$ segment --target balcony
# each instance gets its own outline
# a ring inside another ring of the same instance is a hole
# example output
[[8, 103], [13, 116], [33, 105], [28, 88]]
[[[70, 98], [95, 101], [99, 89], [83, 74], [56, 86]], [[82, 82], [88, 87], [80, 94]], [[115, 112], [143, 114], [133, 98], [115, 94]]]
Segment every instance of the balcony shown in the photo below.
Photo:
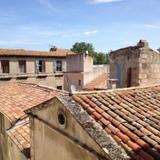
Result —
[[28, 78], [28, 74], [26, 73], [21, 73], [16, 75], [16, 79], [27, 79]]
[[8, 73], [1, 73], [0, 76], [0, 80], [8, 80], [12, 79], [12, 75]]

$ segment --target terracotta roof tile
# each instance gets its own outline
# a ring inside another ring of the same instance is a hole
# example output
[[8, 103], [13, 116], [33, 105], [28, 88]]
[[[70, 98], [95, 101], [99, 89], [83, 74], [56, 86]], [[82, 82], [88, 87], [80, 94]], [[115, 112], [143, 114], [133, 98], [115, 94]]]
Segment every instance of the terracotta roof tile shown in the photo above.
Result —
[[4, 114], [12, 123], [16, 122], [17, 120], [26, 116], [27, 115], [23, 112], [27, 109], [29, 109], [38, 105], [48, 100], [57, 95], [62, 94], [61, 91], [56, 90], [45, 87], [40, 86], [32, 84], [28, 84], [12, 83], [8, 83], [10, 84], [6, 84], [0, 85], [0, 112]]
[[121, 144], [122, 147], [128, 151], [133, 159], [144, 160], [160, 160], [160, 108], [159, 110], [160, 102], [160, 85], [156, 86], [138, 87], [127, 89], [123, 89], [107, 91], [98, 91], [77, 93], [71, 97], [85, 109], [86, 108], [84, 104], [88, 105], [96, 111], [92, 112], [88, 112], [95, 120], [101, 124], [105, 131], [113, 137], [117, 143]]
[[107, 88], [107, 73], [103, 73], [103, 74], [99, 76], [90, 82], [88, 83], [84, 86], [84, 90], [94, 90], [98, 89]]
[[22, 152], [25, 149], [30, 148], [30, 135], [29, 120], [27, 117], [26, 119], [25, 119], [22, 121], [21, 121], [18, 123], [13, 127], [9, 130], [8, 129], [7, 133], [11, 139], [18, 147]]
[[71, 54], [75, 54], [75, 53], [67, 49], [58, 49], [55, 51], [48, 52], [46, 51], [34, 51], [19, 49], [0, 49], [0, 56], [27, 56], [42, 57], [66, 57], [69, 53], [69, 55]]

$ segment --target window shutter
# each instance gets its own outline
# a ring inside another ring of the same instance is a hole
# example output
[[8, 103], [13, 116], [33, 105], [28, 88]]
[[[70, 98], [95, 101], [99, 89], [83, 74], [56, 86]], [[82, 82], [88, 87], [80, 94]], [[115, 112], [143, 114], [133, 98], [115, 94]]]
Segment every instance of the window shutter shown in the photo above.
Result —
[[56, 61], [53, 61], [53, 72], [56, 72]]
[[35, 63], [35, 72], [38, 73], [39, 73], [39, 60], [36, 60]]
[[66, 70], [67, 65], [66, 67], [66, 61], [62, 61], [62, 71], [65, 72]]

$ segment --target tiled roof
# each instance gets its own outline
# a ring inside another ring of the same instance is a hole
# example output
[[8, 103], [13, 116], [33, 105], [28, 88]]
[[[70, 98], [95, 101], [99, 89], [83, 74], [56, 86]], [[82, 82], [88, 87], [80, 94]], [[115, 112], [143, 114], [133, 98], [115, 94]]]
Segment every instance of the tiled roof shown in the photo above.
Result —
[[19, 122], [13, 127], [9, 130], [7, 132], [8, 135], [11, 139], [18, 147], [22, 152], [25, 149], [30, 148], [30, 135], [29, 120], [28, 118], [25, 119]]
[[0, 56], [27, 56], [42, 57], [66, 57], [68, 55], [73, 54], [75, 53], [67, 49], [58, 49], [55, 51], [49, 51], [51, 52], [47, 51], [49, 52], [45, 51], [34, 51], [19, 49], [0, 49]]
[[8, 84], [1, 84], [0, 87], [0, 112], [4, 114], [12, 123], [16, 122], [18, 119], [23, 118], [27, 115], [23, 112], [27, 109], [29, 109], [42, 103], [58, 95], [63, 93], [60, 91], [37, 85], [33, 84], [26, 84], [14, 83], [10, 83]]
[[107, 73], [105, 73], [99, 76], [95, 79], [92, 81], [88, 83], [84, 86], [84, 90], [94, 90], [103, 88], [107, 88]]
[[72, 98], [86, 110], [91, 117], [102, 126], [104, 131], [108, 134], [112, 136], [114, 139], [127, 153], [130, 156], [135, 160], [160, 160], [160, 85], [149, 87], [141, 87], [108, 91], [102, 91], [81, 93], [77, 93], [72, 96]]

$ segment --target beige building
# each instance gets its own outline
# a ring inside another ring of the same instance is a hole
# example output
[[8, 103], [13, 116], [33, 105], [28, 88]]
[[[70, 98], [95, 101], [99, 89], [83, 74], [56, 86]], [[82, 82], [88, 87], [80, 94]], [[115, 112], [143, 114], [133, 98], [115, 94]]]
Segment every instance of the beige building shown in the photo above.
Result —
[[[75, 86], [75, 89], [78, 90], [88, 89], [107, 88], [107, 79], [109, 71], [109, 66], [107, 65], [93, 65], [93, 58], [85, 54], [73, 54], [71, 55], [67, 55], [66, 61], [67, 63], [67, 72], [64, 73], [64, 89], [67, 91], [71, 91], [71, 86]], [[98, 82], [100, 82], [96, 84], [94, 81]], [[97, 79], [101, 79], [102, 80], [97, 80]]]
[[124, 48], [114, 51], [113, 50], [110, 54], [110, 78], [117, 81], [117, 87], [127, 87], [143, 85], [155, 83], [159, 83], [160, 81], [160, 55], [158, 51], [154, 51], [153, 49], [149, 48], [149, 46], [148, 42], [144, 40], [140, 40], [136, 46], [133, 46]]
[[66, 56], [69, 54], [74, 54], [71, 51], [63, 49], [52, 48], [49, 52], [36, 51], [18, 50], [0, 49], [0, 83], [13, 82], [19, 82], [32, 83], [44, 85], [54, 87], [59, 89], [63, 89], [63, 74], [66, 70]]

